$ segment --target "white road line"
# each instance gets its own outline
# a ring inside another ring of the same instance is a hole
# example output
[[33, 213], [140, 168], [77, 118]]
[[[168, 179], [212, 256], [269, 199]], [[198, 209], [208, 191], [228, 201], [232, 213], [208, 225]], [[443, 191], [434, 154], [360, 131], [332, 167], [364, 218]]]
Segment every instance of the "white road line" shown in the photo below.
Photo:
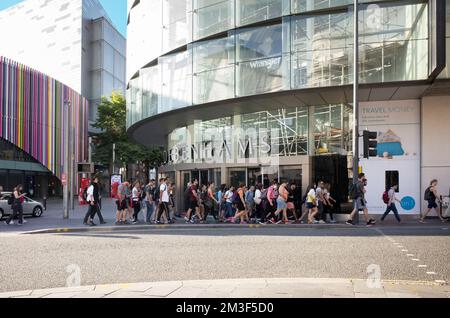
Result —
[[446, 281], [444, 280], [435, 280], [436, 283], [445, 284], [446, 284]]
[[426, 265], [418, 265], [419, 268], [425, 268], [428, 266]]
[[403, 249], [402, 252], [408, 252], [408, 250], [407, 249]]
[[436, 275], [436, 272], [425, 272], [429, 275]]
[[410, 257], [414, 257], [416, 255], [412, 254], [408, 254], [405, 256]]
[[414, 261], [418, 261], [417, 262], [421, 260], [419, 259], [414, 258], [410, 260]]

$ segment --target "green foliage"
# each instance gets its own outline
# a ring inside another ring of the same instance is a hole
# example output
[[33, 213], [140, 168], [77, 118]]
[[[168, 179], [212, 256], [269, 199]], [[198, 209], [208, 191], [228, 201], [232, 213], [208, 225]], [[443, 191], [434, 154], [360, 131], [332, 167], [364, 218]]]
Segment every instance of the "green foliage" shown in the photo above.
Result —
[[126, 130], [126, 102], [123, 96], [117, 93], [113, 93], [109, 99], [103, 97], [98, 109], [98, 117], [96, 122], [93, 126], [101, 130], [102, 132], [94, 136], [96, 142], [96, 146], [93, 155], [93, 160], [106, 166], [112, 165], [112, 158], [113, 144], [116, 144], [116, 161], [125, 164], [140, 164], [144, 165], [148, 168], [155, 168], [161, 166], [163, 159], [161, 148], [147, 148], [130, 140], [127, 135]]

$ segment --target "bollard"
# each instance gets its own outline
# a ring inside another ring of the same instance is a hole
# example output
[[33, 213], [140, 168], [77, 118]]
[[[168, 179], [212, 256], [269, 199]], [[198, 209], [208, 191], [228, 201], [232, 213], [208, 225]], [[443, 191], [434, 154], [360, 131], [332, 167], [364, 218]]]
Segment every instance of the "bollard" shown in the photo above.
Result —
[[47, 210], [47, 198], [45, 195], [43, 198], [43, 205], [45, 210]]

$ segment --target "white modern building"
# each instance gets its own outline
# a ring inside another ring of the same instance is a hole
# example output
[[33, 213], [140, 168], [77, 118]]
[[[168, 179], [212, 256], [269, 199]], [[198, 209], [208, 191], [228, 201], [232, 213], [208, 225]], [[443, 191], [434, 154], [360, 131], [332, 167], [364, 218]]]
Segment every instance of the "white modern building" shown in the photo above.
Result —
[[0, 12], [0, 55], [31, 67], [54, 78], [68, 86], [90, 100], [89, 120], [91, 124], [95, 121], [97, 110], [97, 104], [103, 96], [110, 96], [113, 90], [125, 94], [126, 40], [116, 29], [98, 0], [27, 0]]
[[[167, 164], [159, 170], [175, 181], [182, 195], [189, 180], [198, 179], [201, 184], [215, 183], [231, 185], [263, 183], [268, 186], [272, 180], [293, 182], [304, 193], [309, 185], [321, 180], [330, 183], [332, 196], [340, 200], [343, 209], [352, 207], [348, 202], [348, 184], [352, 180], [353, 138], [353, 91], [354, 0], [156, 0], [150, 1], [128, 0], [127, 87], [128, 135], [136, 141], [148, 146], [161, 145], [165, 147]], [[397, 183], [402, 215], [416, 215], [426, 209], [423, 193], [432, 179], [439, 179], [438, 192], [448, 196], [450, 185], [450, 81], [448, 67], [450, 59], [450, 0], [359, 0], [360, 127], [359, 136], [367, 129], [377, 134], [377, 155], [365, 160], [359, 152], [361, 167], [368, 179], [368, 206], [371, 213], [383, 213], [385, 209], [381, 196], [387, 187]], [[176, 200], [183, 202], [181, 195]]]

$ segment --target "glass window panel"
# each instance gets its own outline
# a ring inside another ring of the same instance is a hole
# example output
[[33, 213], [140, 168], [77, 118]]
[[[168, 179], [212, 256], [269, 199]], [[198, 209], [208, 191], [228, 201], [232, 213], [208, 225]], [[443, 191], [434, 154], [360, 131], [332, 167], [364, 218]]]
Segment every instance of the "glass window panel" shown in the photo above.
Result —
[[184, 45], [191, 41], [192, 35], [192, 0], [173, 0], [175, 1], [164, 0], [163, 5], [163, 27], [162, 32], [163, 48], [163, 52], [167, 52]]
[[194, 11], [193, 15], [194, 25], [194, 39], [199, 39], [214, 34], [234, 28], [234, 0], [214, 0], [204, 1], [198, 0], [194, 2]]
[[193, 78], [194, 98], [194, 104], [204, 103], [219, 100], [229, 99], [234, 97], [234, 81], [235, 77], [234, 56], [234, 37], [232, 36], [226, 38], [215, 40], [200, 42], [193, 45], [193, 66], [194, 74]]
[[289, 79], [286, 75], [286, 70], [289, 59], [288, 54], [283, 56], [273, 57], [251, 61], [238, 63], [236, 70], [236, 82], [237, 96], [245, 96], [278, 91], [289, 88]]
[[361, 79], [363, 83], [367, 83], [424, 79], [428, 76], [428, 16], [426, 3], [409, 5], [396, 5], [388, 4], [368, 7], [361, 14], [367, 23], [360, 23], [362, 44], [361, 51]]
[[353, 0], [291, 0], [291, 9], [292, 13], [298, 13], [316, 10], [324, 9], [329, 8], [346, 5], [353, 3]]
[[160, 102], [159, 97], [160, 99], [161, 84], [160, 69], [158, 65], [152, 67], [143, 69], [140, 72], [140, 76], [142, 80], [142, 113], [143, 118], [147, 118], [152, 116], [157, 115]]
[[289, 0], [236, 0], [236, 4], [237, 8], [236, 12], [237, 16], [237, 25], [241, 26], [261, 21], [272, 19], [289, 13]]
[[266, 58], [276, 56], [280, 56], [282, 52], [282, 26], [280, 24], [270, 26], [244, 29], [237, 31], [236, 37], [237, 53], [236, 58], [238, 62]]
[[291, 80], [292, 88], [300, 88], [324, 86], [331, 86], [344, 85], [349, 83], [351, 59], [352, 19], [350, 13], [340, 13], [338, 14], [331, 14], [301, 17], [296, 17], [291, 20], [291, 45], [293, 54], [292, 58], [291, 73]]
[[234, 87], [235, 69], [232, 65], [231, 67], [227, 67], [209, 71], [203, 71], [203, 72], [194, 74], [193, 80], [194, 98], [194, 104], [199, 104], [211, 102], [213, 101], [229, 99], [234, 97]]
[[192, 105], [192, 67], [190, 50], [178, 53], [159, 58], [159, 62], [161, 66], [162, 74], [162, 96], [160, 112], [168, 111], [187, 106]]
[[234, 36], [228, 36], [230, 37], [214, 40], [210, 40], [197, 43], [193, 45], [193, 69], [194, 73], [196, 73], [230, 66], [230, 65], [234, 64], [234, 53], [235, 49], [234, 42]]

